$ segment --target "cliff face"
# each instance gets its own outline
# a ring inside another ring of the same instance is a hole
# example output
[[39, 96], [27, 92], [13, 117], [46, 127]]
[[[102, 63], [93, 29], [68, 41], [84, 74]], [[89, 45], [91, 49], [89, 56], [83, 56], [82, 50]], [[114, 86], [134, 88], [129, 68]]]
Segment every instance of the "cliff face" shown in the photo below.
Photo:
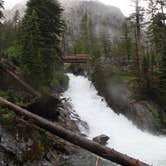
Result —
[[80, 22], [83, 16], [87, 13], [90, 17], [93, 23], [94, 31], [98, 34], [101, 32], [107, 32], [113, 39], [117, 39], [119, 37], [122, 25], [125, 17], [124, 16], [120, 10], [120, 9], [117, 8], [112, 6], [108, 6], [96, 1], [78, 1], [72, 0], [68, 2], [66, 2], [66, 0], [62, 2], [62, 6], [64, 7], [64, 19], [66, 20], [67, 26], [69, 30], [73, 31], [73, 34], [76, 35], [79, 31], [80, 30], [79, 28]]

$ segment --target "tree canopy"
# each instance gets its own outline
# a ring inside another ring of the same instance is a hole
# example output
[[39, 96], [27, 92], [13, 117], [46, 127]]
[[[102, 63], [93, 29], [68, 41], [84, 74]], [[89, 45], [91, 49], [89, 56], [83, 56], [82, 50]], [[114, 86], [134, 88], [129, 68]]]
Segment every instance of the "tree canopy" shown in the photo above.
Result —
[[53, 0], [30, 0], [27, 4], [27, 9], [22, 23], [21, 30], [21, 38], [20, 42], [21, 50], [21, 58], [20, 56], [21, 62], [22, 70], [26, 75], [26, 77], [29, 77], [32, 83], [36, 86], [38, 86], [38, 84], [49, 85], [53, 79], [54, 75], [55, 66], [59, 63], [60, 57], [60, 46], [61, 34], [63, 31], [63, 22], [61, 16], [62, 9], [57, 1]]

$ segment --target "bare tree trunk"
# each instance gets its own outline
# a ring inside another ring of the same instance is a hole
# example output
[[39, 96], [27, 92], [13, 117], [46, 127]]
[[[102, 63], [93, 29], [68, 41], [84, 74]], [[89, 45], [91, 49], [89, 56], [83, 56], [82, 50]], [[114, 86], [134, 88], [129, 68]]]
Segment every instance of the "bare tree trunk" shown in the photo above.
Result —
[[62, 127], [51, 122], [45, 119], [26, 110], [8, 101], [1, 97], [0, 98], [0, 104], [1, 104], [7, 107], [12, 110], [17, 114], [33, 120], [35, 121], [33, 122], [42, 128], [52, 133], [69, 142], [79, 146], [97, 155], [116, 163], [120, 164], [124, 166], [149, 166], [149, 165], [145, 163], [130, 157], [126, 155], [116, 151], [107, 147], [105, 147], [91, 140], [89, 140], [63, 128]]
[[100, 157], [98, 155], [96, 158], [96, 166], [99, 166]]
[[139, 0], [136, 0], [136, 36], [135, 34], [136, 40], [136, 61], [138, 69], [138, 73], [140, 77], [141, 75], [141, 69], [142, 71], [141, 66], [141, 32], [140, 21], [140, 17]]

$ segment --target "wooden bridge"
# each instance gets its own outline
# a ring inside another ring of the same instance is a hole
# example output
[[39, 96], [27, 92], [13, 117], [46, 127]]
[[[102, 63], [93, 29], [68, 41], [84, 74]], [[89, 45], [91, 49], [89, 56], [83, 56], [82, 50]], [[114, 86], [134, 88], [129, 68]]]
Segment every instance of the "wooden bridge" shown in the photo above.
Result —
[[69, 55], [64, 55], [63, 58], [64, 63], [87, 63], [87, 62], [91, 57], [91, 55], [89, 54], [71, 54]]

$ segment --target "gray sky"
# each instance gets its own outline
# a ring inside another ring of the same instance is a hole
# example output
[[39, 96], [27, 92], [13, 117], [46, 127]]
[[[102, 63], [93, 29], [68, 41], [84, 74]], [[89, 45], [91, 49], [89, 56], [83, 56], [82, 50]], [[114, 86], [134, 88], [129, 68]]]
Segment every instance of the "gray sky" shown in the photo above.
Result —
[[[131, 0], [97, 0], [102, 2], [103, 2], [103, 3], [116, 6], [120, 8], [124, 14], [125, 15], [127, 16], [131, 13], [132, 9], [131, 4]], [[22, 1], [24, 0], [5, 0], [5, 8], [10, 9], [17, 3], [21, 2]]]

